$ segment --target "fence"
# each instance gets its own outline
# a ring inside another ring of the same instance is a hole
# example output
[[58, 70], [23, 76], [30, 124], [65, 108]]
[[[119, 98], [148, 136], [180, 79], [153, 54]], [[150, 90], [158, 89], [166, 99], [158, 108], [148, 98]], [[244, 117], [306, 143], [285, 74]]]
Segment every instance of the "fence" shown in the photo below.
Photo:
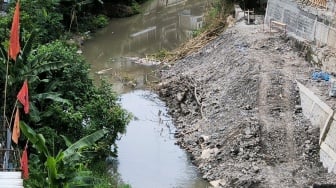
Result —
[[20, 171], [20, 153], [19, 149], [14, 149], [11, 145], [11, 133], [10, 129], [4, 128], [3, 125], [3, 120], [1, 114], [0, 117], [0, 171]]

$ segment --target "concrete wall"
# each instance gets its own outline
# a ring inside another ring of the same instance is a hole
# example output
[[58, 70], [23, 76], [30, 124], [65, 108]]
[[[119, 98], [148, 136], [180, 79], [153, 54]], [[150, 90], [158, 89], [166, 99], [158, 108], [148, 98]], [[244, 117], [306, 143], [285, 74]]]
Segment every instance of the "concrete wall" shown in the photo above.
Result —
[[336, 173], [336, 118], [335, 111], [322, 101], [311, 91], [303, 85], [297, 81], [300, 91], [301, 102], [302, 110], [303, 114], [310, 120], [313, 126], [320, 128], [320, 141], [319, 139], [320, 147], [320, 160], [325, 168], [330, 172]]
[[[289, 0], [268, 0], [265, 18], [265, 24], [269, 25], [271, 20], [273, 20], [287, 24], [287, 33], [292, 36], [300, 40], [304, 40], [310, 42], [315, 42], [316, 46], [325, 45], [336, 49], [336, 29], [334, 7], [335, 2], [328, 0], [327, 9], [321, 9], [297, 4], [297, 1]], [[310, 90], [298, 82], [298, 84], [300, 91], [301, 102], [303, 113], [311, 122], [313, 126], [320, 129], [320, 160], [329, 172], [333, 172], [336, 173], [336, 118], [335, 111], [320, 99]], [[324, 64], [323, 68], [332, 72], [336, 71], [334, 66], [336, 58], [329, 58], [326, 64], [322, 58], [317, 60], [320, 61]]]
[[23, 185], [23, 180], [21, 178], [21, 172], [0, 172], [0, 187], [5, 188], [24, 188]]
[[[270, 20], [275, 20], [287, 24], [287, 29], [289, 34], [297, 38], [315, 42], [319, 44], [326, 44], [329, 46], [336, 48], [336, 43], [333, 41], [336, 41], [336, 30], [332, 23], [333, 23], [334, 19], [334, 13], [330, 11], [310, 7], [310, 9], [308, 10], [302, 8], [303, 6], [299, 7], [296, 1], [288, 0], [268, 0], [265, 18], [265, 24], [269, 25]], [[328, 13], [329, 15], [322, 14], [323, 11]]]

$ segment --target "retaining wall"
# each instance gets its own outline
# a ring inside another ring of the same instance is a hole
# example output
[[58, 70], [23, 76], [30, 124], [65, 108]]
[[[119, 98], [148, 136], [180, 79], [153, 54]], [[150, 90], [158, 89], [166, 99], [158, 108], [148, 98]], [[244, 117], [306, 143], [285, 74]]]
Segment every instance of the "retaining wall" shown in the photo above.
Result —
[[320, 146], [320, 160], [323, 164], [324, 167], [328, 169], [328, 172], [336, 173], [336, 118], [335, 111], [325, 103], [321, 100], [311, 91], [303, 85], [301, 83], [297, 82], [300, 90], [300, 94], [302, 110], [303, 114], [310, 120], [313, 126], [320, 128], [320, 136], [319, 140]]
[[[297, 2], [292, 0], [268, 0], [268, 2], [265, 17], [265, 24], [269, 26], [270, 21], [273, 20], [281, 22], [287, 24], [287, 30], [289, 34], [294, 36], [294, 37], [316, 42], [318, 44], [324, 44], [336, 48], [336, 31], [335, 27], [332, 23], [334, 22], [334, 13], [329, 11], [330, 16], [321, 16], [319, 12], [323, 12], [323, 10], [315, 8], [317, 10], [308, 12], [307, 10], [304, 10], [298, 6]], [[327, 9], [324, 11], [327, 12]]]

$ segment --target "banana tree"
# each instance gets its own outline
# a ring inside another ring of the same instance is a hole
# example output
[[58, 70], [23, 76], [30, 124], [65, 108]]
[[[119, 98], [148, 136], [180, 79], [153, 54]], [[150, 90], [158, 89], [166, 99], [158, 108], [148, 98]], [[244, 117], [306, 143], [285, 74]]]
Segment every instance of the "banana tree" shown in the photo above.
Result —
[[[69, 101], [62, 99], [59, 93], [48, 91], [43, 90], [41, 94], [37, 88], [42, 84], [47, 85], [52, 85], [53, 80], [49, 79], [46, 79], [46, 75], [48, 75], [51, 71], [58, 70], [69, 65], [60, 61], [48, 61], [50, 54], [40, 54], [36, 53], [36, 49], [33, 49], [33, 42], [35, 35], [34, 31], [27, 41], [23, 42], [24, 46], [18, 56], [16, 62], [11, 61], [7, 62], [8, 55], [5, 47], [0, 44], [0, 76], [1, 86], [4, 82], [7, 76], [8, 81], [7, 85], [8, 91], [8, 103], [14, 105], [15, 97], [24, 80], [27, 79], [29, 84], [30, 94], [32, 101], [41, 102], [47, 99], [51, 100], [65, 103], [69, 103]], [[39, 121], [39, 113], [40, 113], [34, 105], [34, 103], [31, 103], [32, 109], [31, 115], [35, 121]], [[6, 73], [6, 65], [8, 62], [8, 76]], [[11, 109], [5, 111], [11, 112]], [[12, 105], [7, 105], [11, 108]]]
[[[70, 143], [69, 140], [63, 137], [68, 146], [64, 151], [60, 150], [55, 157], [46, 146], [45, 140], [42, 134], [38, 134], [25, 123], [22, 120], [20, 123], [20, 127], [23, 133], [33, 145], [33, 146], [40, 154], [39, 160], [43, 162], [48, 174], [48, 184], [50, 188], [69, 187], [77, 183], [80, 179], [87, 178], [82, 174], [90, 174], [90, 171], [85, 171], [79, 170], [82, 165], [83, 157], [82, 153], [88, 148], [92, 146], [108, 132], [103, 129], [95, 132], [89, 135], [82, 138], [74, 143]], [[81, 186], [93, 186], [89, 184], [81, 182]]]

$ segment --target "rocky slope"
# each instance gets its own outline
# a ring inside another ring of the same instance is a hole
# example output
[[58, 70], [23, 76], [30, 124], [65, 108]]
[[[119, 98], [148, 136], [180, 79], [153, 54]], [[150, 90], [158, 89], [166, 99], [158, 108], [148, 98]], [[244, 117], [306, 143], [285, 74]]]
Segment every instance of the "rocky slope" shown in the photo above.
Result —
[[301, 112], [299, 95], [295, 80], [308, 80], [312, 68], [293, 47], [293, 41], [276, 33], [264, 33], [261, 25], [247, 25], [242, 21], [240, 21], [198, 52], [176, 62], [171, 68], [161, 71], [161, 82], [158, 92], [167, 103], [174, 118], [177, 129], [176, 135], [179, 145], [191, 153], [193, 161], [205, 178], [218, 187], [305, 187], [336, 183], [336, 176], [328, 173], [321, 165], [319, 161], [318, 144], [319, 130], [311, 126], [310, 122], [304, 118]]

